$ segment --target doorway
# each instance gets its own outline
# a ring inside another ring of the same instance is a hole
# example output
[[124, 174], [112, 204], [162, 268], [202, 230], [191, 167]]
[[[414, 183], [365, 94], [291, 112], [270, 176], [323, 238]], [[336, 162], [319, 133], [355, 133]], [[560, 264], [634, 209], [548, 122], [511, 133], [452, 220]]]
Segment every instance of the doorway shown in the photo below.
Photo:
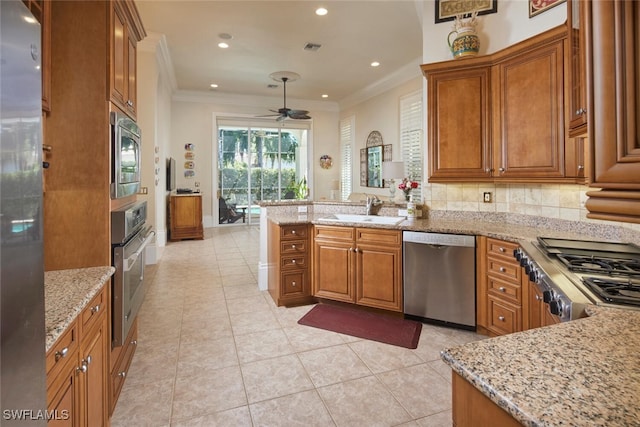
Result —
[[295, 198], [301, 194], [300, 188], [307, 185], [307, 164], [309, 123], [275, 126], [272, 121], [264, 122], [239, 123], [229, 119], [220, 119], [218, 123], [217, 130], [218, 134], [217, 193], [219, 225], [244, 224], [259, 224], [260, 209], [258, 204], [262, 201], [277, 201]]

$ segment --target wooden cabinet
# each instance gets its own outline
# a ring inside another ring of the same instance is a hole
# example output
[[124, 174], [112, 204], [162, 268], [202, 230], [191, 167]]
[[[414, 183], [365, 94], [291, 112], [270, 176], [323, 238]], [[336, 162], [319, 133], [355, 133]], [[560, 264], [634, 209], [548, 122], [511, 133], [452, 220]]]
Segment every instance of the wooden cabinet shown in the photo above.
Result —
[[428, 126], [430, 161], [429, 182], [576, 182], [574, 174], [565, 172], [566, 163], [574, 161], [575, 150], [565, 148], [564, 71], [564, 47], [567, 31], [566, 26], [560, 26], [491, 55], [469, 59], [421, 65], [428, 85]]
[[40, 52], [42, 80], [42, 109], [45, 113], [50, 111], [51, 85], [51, 0], [23, 0], [23, 2], [29, 9], [40, 24], [41, 28], [41, 45]]
[[169, 241], [175, 241], [185, 239], [203, 239], [202, 208], [202, 195], [196, 195], [188, 194], [186, 195], [173, 195], [170, 197], [169, 220], [170, 227], [169, 234]]
[[612, 1], [584, 1], [579, 3], [589, 12], [586, 38], [588, 101], [587, 119], [589, 140], [592, 144], [591, 160], [593, 177], [590, 186], [603, 189], [589, 191], [586, 206], [589, 218], [640, 223], [640, 127], [637, 122], [640, 108], [640, 2], [616, 0]]
[[557, 316], [550, 313], [548, 304], [544, 303], [542, 293], [539, 288], [535, 283], [530, 281], [525, 277], [523, 280], [523, 284], [526, 289], [525, 304], [523, 304], [523, 330], [532, 329], [539, 327], [560, 323], [560, 318]]
[[567, 74], [567, 103], [568, 128], [570, 137], [580, 136], [586, 134], [587, 117], [586, 64], [586, 25], [589, 21], [590, 8], [585, 6], [585, 0], [567, 0], [567, 19], [568, 35], [566, 56]]
[[311, 290], [311, 285], [309, 277], [310, 267], [310, 236], [309, 225], [305, 224], [287, 225], [279, 225], [269, 221], [268, 240], [269, 244], [268, 253], [269, 272], [268, 283], [268, 290], [277, 306], [288, 306], [312, 303]]
[[137, 44], [145, 35], [144, 30], [140, 24], [137, 9], [133, 1], [113, 0], [111, 9], [110, 48], [110, 92], [111, 100], [130, 116], [135, 119], [137, 104], [137, 85], [136, 81], [137, 63], [136, 56]]
[[46, 357], [48, 410], [56, 412], [56, 418], [48, 425], [63, 426], [108, 426], [108, 354], [110, 347], [110, 331], [108, 321], [110, 287], [108, 283], [71, 324], [49, 351]]
[[522, 278], [522, 269], [513, 256], [513, 251], [519, 246], [515, 243], [483, 237], [479, 240], [484, 247], [480, 252], [479, 262], [484, 264], [482, 270], [485, 274], [477, 278], [478, 286], [478, 326], [480, 332], [486, 332], [490, 335], [502, 335], [522, 330], [522, 317], [523, 299], [521, 282]]
[[110, 381], [109, 396], [108, 400], [109, 404], [109, 416], [113, 413], [119, 396], [123, 386], [137, 347], [137, 317], [132, 324], [128, 335], [123, 345], [112, 349], [110, 360]]
[[313, 268], [313, 296], [388, 310], [401, 312], [403, 308], [402, 299], [402, 271], [401, 232], [396, 230], [326, 226], [316, 225], [314, 229]]

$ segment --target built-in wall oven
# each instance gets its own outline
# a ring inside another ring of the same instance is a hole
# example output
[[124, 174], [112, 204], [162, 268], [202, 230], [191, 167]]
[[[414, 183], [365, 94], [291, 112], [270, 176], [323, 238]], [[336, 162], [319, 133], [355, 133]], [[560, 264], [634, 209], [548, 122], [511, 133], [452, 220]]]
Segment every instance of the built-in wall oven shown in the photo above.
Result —
[[154, 239], [155, 232], [149, 227], [145, 226], [147, 201], [141, 201], [111, 212], [111, 232], [113, 265], [116, 270], [112, 282], [112, 347], [122, 346], [142, 304], [145, 292], [144, 288], [145, 248]]
[[141, 133], [140, 129], [135, 122], [125, 115], [117, 112], [110, 112], [112, 157], [111, 182], [111, 198], [116, 199], [126, 197], [135, 194], [140, 190], [141, 140]]

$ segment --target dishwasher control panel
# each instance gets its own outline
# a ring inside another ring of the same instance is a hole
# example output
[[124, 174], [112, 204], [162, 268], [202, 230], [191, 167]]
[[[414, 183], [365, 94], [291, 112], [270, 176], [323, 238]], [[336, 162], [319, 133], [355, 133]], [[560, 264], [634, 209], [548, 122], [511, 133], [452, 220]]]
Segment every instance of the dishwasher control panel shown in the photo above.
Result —
[[445, 234], [425, 232], [403, 231], [403, 241], [416, 243], [449, 246], [454, 246], [475, 247], [475, 236], [450, 234]]

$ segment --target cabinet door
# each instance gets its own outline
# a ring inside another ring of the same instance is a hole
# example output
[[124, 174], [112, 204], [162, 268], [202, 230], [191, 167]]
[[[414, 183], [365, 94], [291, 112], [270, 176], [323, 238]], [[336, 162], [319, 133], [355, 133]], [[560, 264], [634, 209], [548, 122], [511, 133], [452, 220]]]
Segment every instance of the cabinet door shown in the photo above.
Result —
[[78, 353], [73, 353], [73, 360], [69, 360], [64, 369], [47, 391], [48, 407], [49, 412], [56, 415], [46, 423], [48, 427], [76, 427], [85, 424], [81, 424], [80, 396], [80, 388], [78, 382], [80, 379], [77, 372], [78, 360]]
[[132, 33], [128, 32], [127, 42], [128, 40], [127, 51], [127, 74], [126, 107], [134, 119], [136, 115], [137, 101], [137, 56], [137, 43]]
[[430, 182], [452, 182], [471, 179], [478, 181], [491, 180], [490, 135], [490, 66], [485, 66], [478, 68], [446, 71], [428, 75], [428, 106], [430, 169]]
[[356, 304], [396, 311], [402, 311], [403, 306], [402, 299], [402, 264], [400, 247], [389, 247], [358, 243], [355, 254], [356, 264]]
[[111, 98], [122, 107], [125, 106], [128, 81], [127, 80], [127, 66], [125, 54], [127, 50], [128, 38], [126, 31], [126, 19], [123, 11], [117, 2], [112, 2], [111, 36], [111, 47], [110, 58], [111, 62], [110, 69], [110, 76]]
[[494, 128], [495, 147], [493, 164], [498, 178], [564, 178], [564, 96], [563, 39], [542, 47], [508, 59], [493, 68], [495, 85], [494, 104], [499, 109], [494, 111]]
[[314, 296], [347, 302], [354, 302], [355, 298], [354, 285], [354, 270], [351, 265], [354, 251], [354, 242], [323, 240], [316, 239], [314, 243], [314, 267], [313, 282]]
[[547, 306], [543, 301], [542, 293], [538, 287], [534, 282], [528, 281], [528, 287], [527, 285], [528, 293], [527, 302], [526, 319], [523, 319], [523, 329], [532, 329], [540, 327], [544, 325], [544, 312]]
[[109, 384], [108, 365], [107, 353], [109, 346], [107, 320], [107, 316], [103, 314], [101, 322], [95, 330], [83, 338], [83, 347], [81, 364], [86, 364], [86, 371], [80, 374], [84, 376], [84, 391], [83, 396], [84, 408], [84, 420], [87, 426], [103, 426], [107, 425], [108, 417], [108, 404], [109, 400], [107, 388]]
[[185, 228], [196, 228], [200, 226], [202, 217], [201, 206], [201, 199], [198, 195], [193, 197], [187, 196], [178, 196], [172, 198], [174, 205], [172, 220], [176, 229]]
[[568, 69], [567, 77], [568, 95], [567, 103], [569, 123], [569, 130], [570, 136], [586, 134], [587, 113], [586, 83], [585, 24], [587, 20], [586, 13], [591, 9], [584, 7], [585, 3], [583, 0], [567, 0], [568, 50], [566, 53], [568, 59], [567, 63]]

